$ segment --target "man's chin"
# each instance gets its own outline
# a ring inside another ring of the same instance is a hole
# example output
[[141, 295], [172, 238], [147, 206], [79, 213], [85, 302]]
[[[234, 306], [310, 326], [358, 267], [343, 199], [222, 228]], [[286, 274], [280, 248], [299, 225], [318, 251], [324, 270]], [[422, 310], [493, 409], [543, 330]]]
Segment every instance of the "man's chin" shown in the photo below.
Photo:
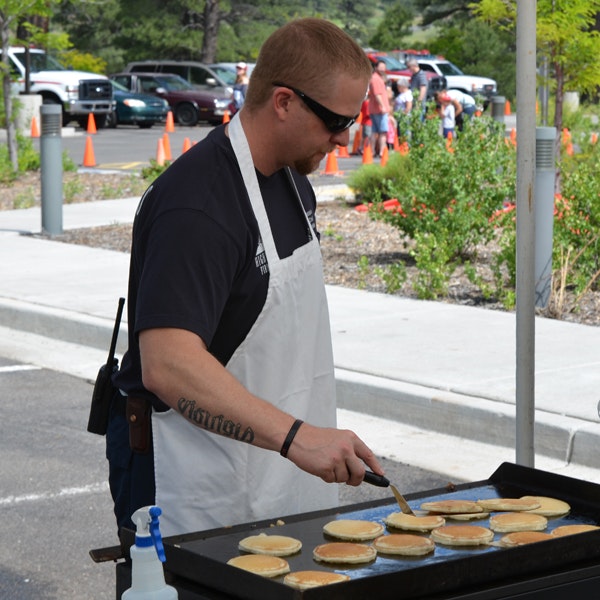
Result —
[[295, 161], [294, 167], [297, 172], [302, 175], [308, 175], [318, 169], [321, 163], [321, 159], [315, 156], [308, 158]]

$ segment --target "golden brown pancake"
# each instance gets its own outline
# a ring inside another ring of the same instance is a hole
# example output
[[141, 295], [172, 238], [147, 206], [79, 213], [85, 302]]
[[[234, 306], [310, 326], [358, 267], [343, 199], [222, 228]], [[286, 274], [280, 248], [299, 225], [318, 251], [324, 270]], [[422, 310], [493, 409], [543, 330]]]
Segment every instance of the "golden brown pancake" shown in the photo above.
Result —
[[546, 540], [552, 539], [552, 535], [547, 533], [536, 531], [521, 531], [505, 534], [499, 541], [499, 545], [506, 547], [513, 547]]
[[529, 511], [530, 512], [548, 517], [553, 517], [564, 516], [570, 512], [570, 505], [563, 501], [552, 497], [536, 496], [522, 496], [526, 499], [534, 499], [540, 503], [540, 507]]
[[430, 538], [412, 534], [392, 534], [380, 536], [372, 543], [378, 553], [409, 556], [421, 556], [433, 552], [435, 547], [434, 543]]
[[248, 554], [235, 557], [226, 562], [227, 564], [266, 577], [275, 577], [289, 572], [290, 568], [288, 562], [284, 559], [279, 557], [261, 554]]
[[489, 517], [490, 513], [488, 512], [480, 512], [478, 513], [462, 513], [441, 515], [446, 519], [451, 520], [461, 521], [465, 521], [485, 519]]
[[421, 504], [420, 508], [426, 511], [443, 514], [447, 514], [474, 513], [483, 512], [483, 509], [480, 505], [473, 501], [463, 500], [442, 500], [440, 501], [432, 501]]
[[481, 526], [467, 525], [448, 525], [431, 531], [431, 537], [434, 542], [446, 545], [455, 546], [466, 546], [487, 545], [493, 540], [494, 534], [490, 529]]
[[496, 532], [537, 531], [541, 531], [547, 528], [547, 518], [541, 515], [524, 512], [510, 512], [508, 513], [500, 513], [492, 516], [489, 520], [490, 529]]
[[376, 558], [377, 553], [375, 548], [369, 545], [349, 542], [333, 542], [319, 545], [313, 551], [313, 558], [317, 561], [331, 563], [340, 563], [357, 564], [370, 562]]
[[574, 524], [568, 525], [560, 526], [554, 529], [550, 534], [556, 537], [560, 537], [600, 529], [600, 527], [594, 525], [586, 524]]
[[531, 498], [503, 498], [483, 499], [476, 501], [485, 511], [509, 511], [513, 512], [518, 511], [526, 511], [535, 509], [540, 507], [540, 502]]
[[408, 515], [400, 512], [396, 512], [390, 514], [384, 518], [384, 523], [389, 527], [411, 531], [429, 531], [435, 528], [445, 525], [445, 518], [439, 515], [420, 516]]
[[311, 570], [298, 571], [287, 574], [284, 578], [283, 582], [293, 588], [302, 590], [306, 589], [350, 580], [350, 576], [340, 573]]
[[352, 541], [364, 541], [374, 539], [383, 533], [384, 527], [379, 523], [371, 521], [363, 520], [339, 519], [326, 523], [323, 528], [324, 533], [333, 537], [344, 540]]
[[301, 541], [292, 537], [277, 535], [269, 535], [262, 533], [257, 535], [244, 538], [239, 543], [238, 548], [243, 551], [258, 554], [262, 554], [278, 556], [287, 556], [299, 552], [302, 546]]

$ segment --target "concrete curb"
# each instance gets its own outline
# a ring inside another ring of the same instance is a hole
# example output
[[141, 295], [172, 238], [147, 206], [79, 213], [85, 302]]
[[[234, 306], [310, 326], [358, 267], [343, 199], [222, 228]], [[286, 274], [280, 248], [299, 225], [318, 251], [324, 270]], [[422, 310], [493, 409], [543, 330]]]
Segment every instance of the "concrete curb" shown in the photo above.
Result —
[[[478, 442], [500, 446], [515, 446], [516, 436], [516, 421], [515, 406], [506, 403], [437, 389], [341, 369], [336, 369], [338, 407], [416, 427]], [[599, 440], [598, 424], [537, 409], [535, 413], [535, 429], [536, 453], [567, 463], [573, 463], [600, 469], [600, 458], [597, 451]]]

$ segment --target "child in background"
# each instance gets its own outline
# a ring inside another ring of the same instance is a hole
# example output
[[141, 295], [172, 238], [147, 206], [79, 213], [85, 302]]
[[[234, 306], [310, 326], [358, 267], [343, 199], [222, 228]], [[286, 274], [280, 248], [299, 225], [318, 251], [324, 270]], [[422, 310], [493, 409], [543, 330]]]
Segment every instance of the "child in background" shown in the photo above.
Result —
[[439, 113], [442, 120], [442, 129], [443, 137], [448, 138], [450, 134], [454, 137], [455, 129], [455, 110], [450, 97], [447, 93], [441, 93], [438, 98], [440, 103]]
[[369, 105], [368, 98], [365, 98], [361, 106], [361, 145], [357, 152], [362, 156], [365, 145], [370, 143], [370, 141], [372, 130], [371, 128], [372, 124], [371, 119], [369, 113]]

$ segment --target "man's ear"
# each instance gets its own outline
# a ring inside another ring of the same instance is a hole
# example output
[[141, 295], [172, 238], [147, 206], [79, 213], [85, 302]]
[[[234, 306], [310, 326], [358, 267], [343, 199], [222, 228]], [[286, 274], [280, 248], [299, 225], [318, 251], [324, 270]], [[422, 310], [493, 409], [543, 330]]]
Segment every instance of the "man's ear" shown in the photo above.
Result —
[[292, 91], [284, 87], [277, 87], [273, 92], [272, 101], [274, 109], [280, 120], [285, 120], [288, 112], [290, 103], [292, 100], [294, 95]]

